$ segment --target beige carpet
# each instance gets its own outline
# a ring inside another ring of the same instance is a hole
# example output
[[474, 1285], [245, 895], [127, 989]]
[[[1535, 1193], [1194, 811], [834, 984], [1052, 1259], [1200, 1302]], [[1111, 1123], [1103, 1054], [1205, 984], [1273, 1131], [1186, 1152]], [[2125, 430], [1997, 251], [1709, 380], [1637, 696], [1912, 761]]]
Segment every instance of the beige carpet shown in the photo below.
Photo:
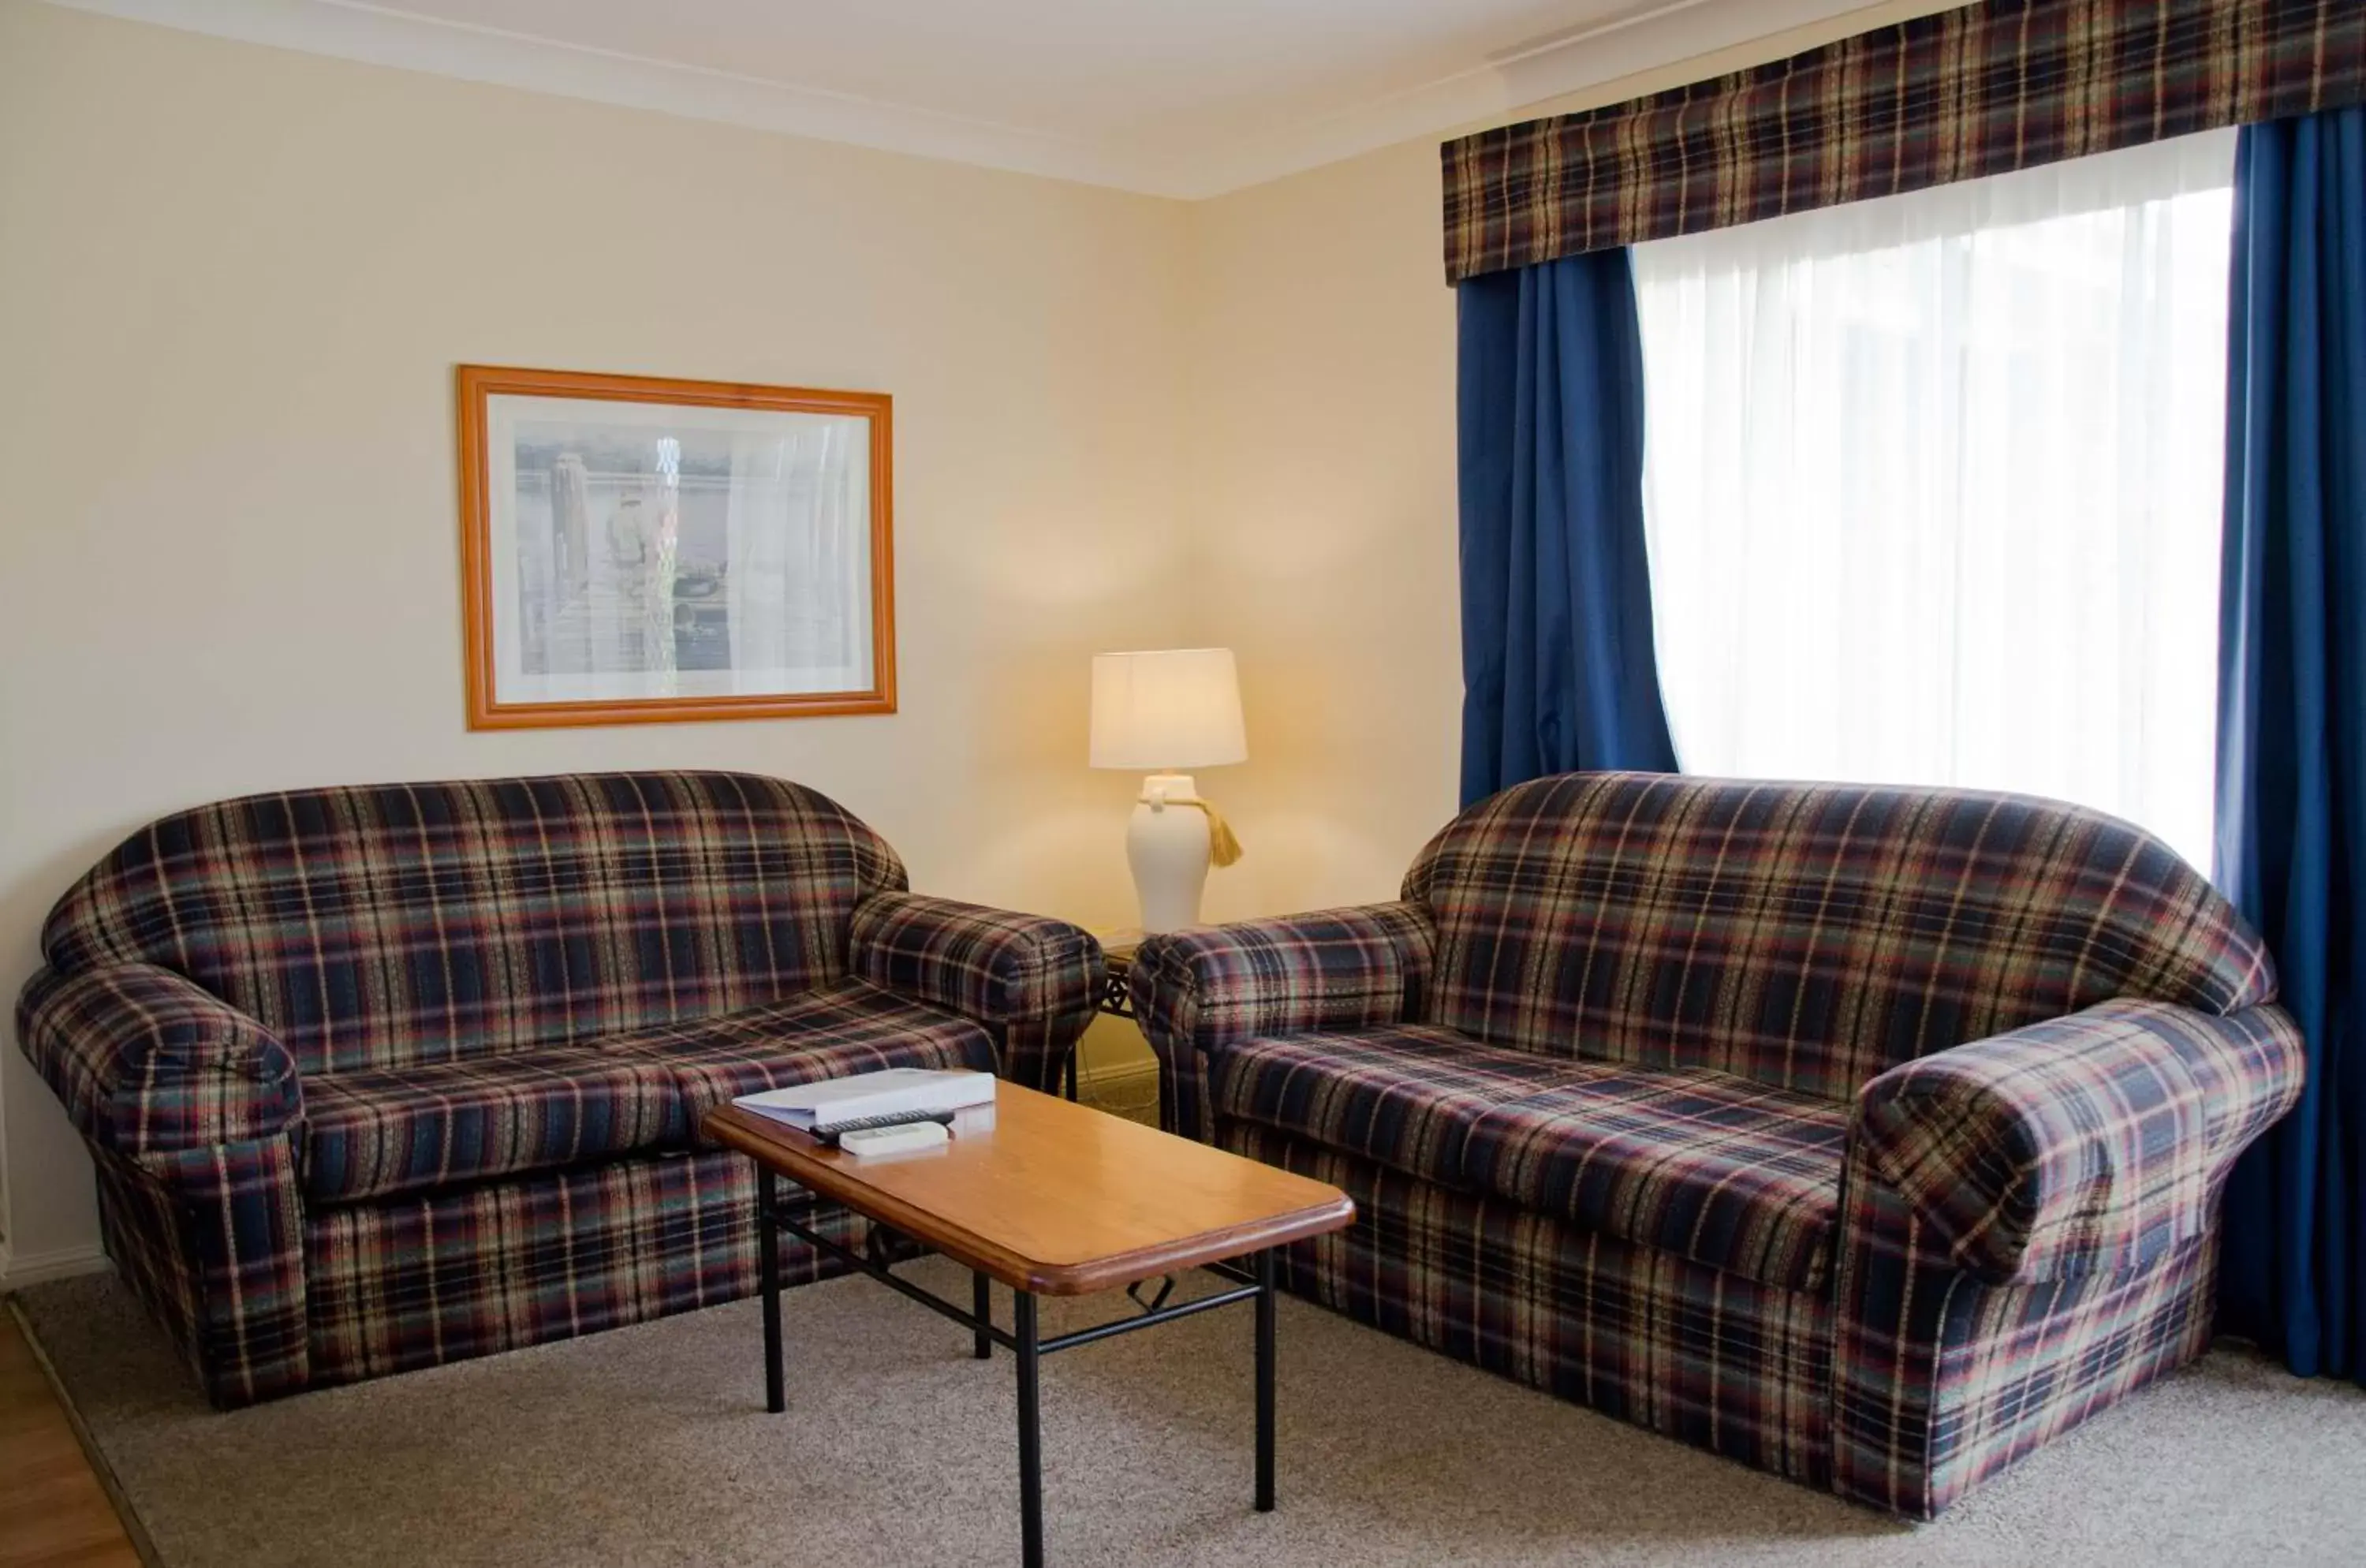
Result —
[[[1250, 1314], [1236, 1307], [1056, 1356], [1044, 1364], [1047, 1518], [1054, 1563], [2043, 1564], [2360, 1562], [2366, 1560], [2366, 1393], [2298, 1381], [2256, 1359], [2223, 1352], [2044, 1451], [1934, 1525], [1911, 1529], [1573, 1407], [1290, 1301], [1281, 1313], [1280, 1511], [1251, 1512]], [[929, 1564], [1017, 1561], [1011, 1361], [974, 1362], [960, 1329], [859, 1278], [790, 1294], [791, 1413], [761, 1413], [759, 1325], [752, 1302], [554, 1346], [215, 1416], [110, 1275], [27, 1291], [19, 1304], [158, 1560], [173, 1568], [217, 1564]], [[1047, 1330], [1112, 1314], [1104, 1298], [1047, 1313]], [[966, 1277], [936, 1261], [913, 1266], [941, 1289], [962, 1290]]]

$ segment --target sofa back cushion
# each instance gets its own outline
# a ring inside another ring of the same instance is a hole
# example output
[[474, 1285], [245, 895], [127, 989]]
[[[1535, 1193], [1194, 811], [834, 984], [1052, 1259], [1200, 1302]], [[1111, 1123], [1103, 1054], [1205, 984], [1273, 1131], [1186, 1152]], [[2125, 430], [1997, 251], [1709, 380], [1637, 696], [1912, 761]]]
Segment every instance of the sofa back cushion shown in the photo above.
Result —
[[721, 773], [665, 772], [325, 788], [250, 796], [170, 815], [131, 836], [67, 892], [43, 928], [44, 955], [62, 972], [132, 960], [174, 969], [272, 1029], [308, 1072], [389, 1066], [521, 1051], [763, 1002], [843, 976], [853, 906], [870, 893], [906, 886], [901, 862], [868, 827], [817, 792], [772, 778]]
[[1575, 773], [1525, 783], [1470, 807], [1426, 846], [1406, 878], [1404, 895], [1430, 908], [1438, 939], [1425, 1020], [1493, 1042], [1547, 1054], [1722, 1071], [1839, 1100], [1888, 1066], [2124, 996], [2223, 1013], [2273, 998], [2274, 972], [2259, 939], [2190, 865], [2158, 840], [2121, 820], [2059, 802], [1964, 791], [1718, 780], [1645, 773]]

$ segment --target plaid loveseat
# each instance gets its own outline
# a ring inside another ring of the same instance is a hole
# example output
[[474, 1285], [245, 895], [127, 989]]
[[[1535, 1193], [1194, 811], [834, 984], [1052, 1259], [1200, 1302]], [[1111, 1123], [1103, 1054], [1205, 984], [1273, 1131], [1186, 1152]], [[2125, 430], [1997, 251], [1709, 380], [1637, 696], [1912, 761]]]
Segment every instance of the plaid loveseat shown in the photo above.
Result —
[[[991, 1067], [1034, 1088], [1052, 1085], [1090, 1016], [1100, 960], [1092, 939], [1068, 924], [910, 895], [895, 852], [858, 819], [815, 791], [767, 777], [679, 771], [321, 789], [232, 800], [163, 818], [126, 840], [65, 895], [43, 928], [44, 967], [19, 1000], [18, 1039], [92, 1149], [107, 1249], [223, 1406], [575, 1335], [745, 1296], [755, 1288], [753, 1190], [746, 1162], [701, 1140], [702, 1114], [733, 1095], [892, 1066]], [[783, 1279], [808, 1280], [827, 1271], [812, 1248], [784, 1242]], [[861, 1223], [836, 1210], [815, 1217], [847, 1241]]]
[[1162, 1064], [1162, 1110], [1170, 1126], [1346, 1189], [1360, 1223], [1287, 1253], [1287, 1286], [1361, 1320], [1658, 1431], [1892, 1513], [1928, 1517], [2034, 1447], [2200, 1353], [2210, 1338], [2220, 1191], [2232, 1160], [2297, 1098], [2303, 1054], [2259, 939], [2179, 856], [2130, 825], [2055, 802], [1975, 794], [1597, 773], [1521, 784], [1466, 811], [1423, 851], [1395, 902], [1155, 937], [1132, 969], [1133, 1002]]

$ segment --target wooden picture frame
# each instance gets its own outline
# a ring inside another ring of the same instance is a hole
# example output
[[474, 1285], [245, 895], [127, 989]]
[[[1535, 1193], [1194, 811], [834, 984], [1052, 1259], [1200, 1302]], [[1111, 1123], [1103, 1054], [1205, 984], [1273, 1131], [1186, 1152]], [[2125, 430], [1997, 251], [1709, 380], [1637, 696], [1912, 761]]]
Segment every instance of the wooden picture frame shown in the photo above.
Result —
[[456, 374], [468, 725], [474, 729], [894, 713], [896, 705], [892, 565], [892, 400], [886, 394], [462, 365]]

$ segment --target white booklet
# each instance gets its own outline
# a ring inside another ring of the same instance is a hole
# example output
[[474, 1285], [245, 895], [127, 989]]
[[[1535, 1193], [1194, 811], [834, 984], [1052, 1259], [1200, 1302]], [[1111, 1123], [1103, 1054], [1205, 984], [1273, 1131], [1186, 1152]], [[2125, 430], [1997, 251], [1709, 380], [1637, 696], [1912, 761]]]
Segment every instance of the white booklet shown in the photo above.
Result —
[[968, 1108], [993, 1103], [996, 1080], [991, 1074], [977, 1071], [903, 1068], [883, 1070], [764, 1091], [734, 1099], [734, 1104], [807, 1132], [825, 1133], [856, 1122], [904, 1117], [949, 1116]]

